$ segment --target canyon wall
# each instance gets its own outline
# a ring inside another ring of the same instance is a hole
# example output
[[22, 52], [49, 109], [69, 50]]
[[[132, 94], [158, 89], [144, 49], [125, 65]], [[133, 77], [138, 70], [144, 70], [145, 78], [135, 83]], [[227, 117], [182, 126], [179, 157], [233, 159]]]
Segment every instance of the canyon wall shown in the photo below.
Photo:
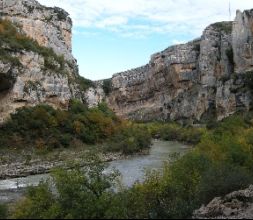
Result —
[[43, 6], [34, 0], [0, 0], [0, 8], [2, 5], [2, 19], [7, 19], [19, 25], [25, 33], [28, 36], [32, 38], [37, 41], [40, 45], [51, 48], [59, 55], [63, 55], [68, 60], [74, 61], [75, 60], [72, 54], [72, 22], [70, 17], [68, 13], [62, 9], [55, 7], [56, 8], [51, 8]]
[[[56, 108], [68, 109], [70, 99], [76, 98], [82, 101], [86, 101], [85, 93], [78, 84], [80, 80], [77, 63], [72, 54], [72, 45], [71, 40], [72, 22], [67, 12], [58, 8], [50, 8], [40, 5], [36, 0], [0, 0], [0, 11], [2, 23], [0, 25], [2, 28], [2, 39], [0, 35], [0, 122], [4, 121], [18, 108], [25, 106], [32, 106], [43, 103], [48, 104]], [[9, 21], [17, 28], [17, 33], [14, 39], [9, 39], [5, 34], [10, 30], [5, 30], [7, 26], [11, 30], [10, 25], [4, 21]], [[14, 44], [17, 43], [17, 48]]]
[[[24, 34], [44, 48], [51, 48], [55, 55], [42, 53], [36, 50], [13, 49], [5, 42], [0, 42], [0, 52], [8, 53], [8, 60], [0, 54], [0, 121], [4, 121], [13, 112], [18, 108], [24, 106], [31, 106], [43, 103], [49, 104], [57, 108], [67, 109], [71, 99], [75, 98], [87, 103], [91, 107], [104, 100], [120, 117], [143, 121], [157, 120], [166, 121], [171, 120], [186, 123], [206, 123], [211, 120], [220, 120], [239, 111], [246, 111], [250, 110], [252, 99], [252, 89], [249, 85], [253, 69], [253, 9], [242, 12], [238, 11], [234, 22], [222, 22], [213, 24], [207, 27], [200, 38], [185, 44], [173, 46], [151, 56], [150, 62], [146, 65], [139, 68], [116, 74], [111, 78], [109, 92], [104, 91], [104, 81], [93, 82], [91, 88], [86, 88], [84, 79], [80, 80], [77, 63], [72, 54], [72, 22], [67, 12], [59, 8], [51, 8], [43, 6], [34, 0], [0, 0], [0, 11], [1, 19], [10, 21]], [[13, 58], [18, 59], [19, 65], [13, 65]]]
[[150, 62], [146, 66], [121, 73], [115, 74], [112, 78], [112, 91], [106, 98], [109, 105], [117, 114], [125, 118], [144, 121], [155, 120], [174, 120], [189, 123], [204, 123], [212, 119], [220, 120], [239, 111], [249, 111], [252, 99], [251, 92], [247, 85], [248, 76], [253, 69], [253, 10], [241, 12], [237, 11], [235, 22], [223, 22], [212, 24], [205, 29], [201, 38], [188, 43], [170, 47], [163, 51], [152, 55]]

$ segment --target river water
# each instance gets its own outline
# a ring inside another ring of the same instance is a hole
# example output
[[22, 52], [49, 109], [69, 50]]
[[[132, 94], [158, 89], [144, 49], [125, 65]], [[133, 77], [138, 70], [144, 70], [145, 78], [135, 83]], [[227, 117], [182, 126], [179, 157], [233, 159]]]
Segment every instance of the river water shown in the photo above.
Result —
[[[109, 172], [113, 170], [113, 167], [121, 173], [121, 181], [124, 186], [128, 187], [132, 185], [137, 181], [143, 181], [145, 177], [145, 173], [150, 170], [157, 170], [162, 168], [164, 163], [169, 160], [169, 156], [174, 153], [178, 153], [183, 154], [187, 152], [190, 148], [190, 147], [181, 143], [175, 142], [162, 141], [154, 140], [153, 144], [150, 151], [150, 155], [134, 156], [127, 159], [114, 161], [109, 163], [109, 167], [107, 168], [105, 172]], [[48, 173], [43, 175], [38, 175], [30, 176], [23, 178], [19, 178], [0, 181], [0, 200], [3, 199], [4, 192], [8, 198], [6, 191], [29, 186], [33, 185], [34, 186], [38, 185], [41, 180], [45, 180], [49, 178]]]

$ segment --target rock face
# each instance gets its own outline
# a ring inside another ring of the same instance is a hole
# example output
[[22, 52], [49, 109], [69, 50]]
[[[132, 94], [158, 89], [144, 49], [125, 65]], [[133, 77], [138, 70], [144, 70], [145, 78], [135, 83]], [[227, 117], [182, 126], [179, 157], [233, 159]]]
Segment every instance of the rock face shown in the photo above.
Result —
[[[28, 106], [44, 103], [60, 108], [67, 108], [70, 99], [75, 98], [88, 103], [89, 107], [96, 106], [101, 100], [106, 100], [110, 107], [120, 116], [131, 119], [144, 121], [155, 120], [175, 120], [184, 123], [200, 123], [215, 119], [220, 120], [238, 111], [249, 111], [252, 100], [251, 91], [246, 87], [247, 81], [245, 76], [253, 71], [253, 10], [243, 12], [238, 11], [234, 22], [222, 22], [211, 25], [205, 29], [201, 38], [185, 44], [173, 46], [151, 56], [150, 62], [145, 66], [113, 75], [111, 82], [111, 88], [105, 93], [103, 81], [94, 82], [94, 86], [85, 91], [78, 84], [78, 67], [71, 51], [72, 23], [67, 12], [59, 8], [51, 8], [43, 6], [34, 0], [0, 0], [0, 12], [1, 18], [11, 21], [24, 33], [45, 48], [50, 48], [60, 57], [64, 58], [64, 62], [41, 54], [37, 51], [13, 50], [0, 42], [0, 49], [8, 50], [8, 56], [19, 60], [21, 66], [14, 65], [0, 57], [0, 122], [4, 120], [19, 107]], [[53, 68], [44, 68], [48, 65]]]
[[234, 192], [228, 195], [223, 198], [219, 198], [221, 197], [216, 198], [212, 201], [206, 206], [201, 207], [200, 209], [195, 211], [194, 214], [193, 219], [252, 219], [253, 217], [253, 186], [250, 186], [248, 189]]
[[[70, 98], [76, 98], [86, 102], [85, 91], [81, 90], [76, 82], [79, 77], [77, 64], [71, 53], [71, 36], [72, 22], [67, 13], [61, 9], [57, 8], [48, 8], [41, 5], [36, 0], [0, 0], [1, 11], [2, 19], [11, 21], [19, 30], [23, 34], [38, 42], [38, 44], [44, 48], [50, 48], [54, 51], [44, 55], [37, 51], [12, 48], [7, 44], [0, 41], [0, 47], [1, 51], [7, 53], [9, 60], [4, 59], [0, 57], [0, 123], [4, 121], [18, 108], [25, 106], [33, 106], [41, 103], [45, 103], [57, 108], [68, 108]], [[13, 63], [11, 58], [15, 58], [20, 64]]]
[[213, 24], [205, 29], [201, 38], [185, 44], [170, 47], [162, 52], [152, 55], [149, 63], [145, 66], [125, 72], [116, 74], [112, 78], [112, 91], [107, 97], [107, 101], [111, 107], [117, 114], [130, 119], [147, 121], [152, 120], [175, 120], [188, 123], [200, 123], [212, 119], [220, 120], [238, 111], [248, 111], [252, 100], [251, 93], [246, 87], [245, 80], [245, 74], [253, 69], [253, 42], [252, 38], [253, 34], [253, 11], [246, 11], [242, 13], [238, 11], [235, 22], [222, 22]]
[[236, 72], [251, 71], [253, 70], [253, 10], [249, 10], [243, 12], [237, 11], [237, 13], [235, 21], [233, 27], [233, 34], [232, 32], [233, 42], [234, 58], [236, 65]]
[[74, 60], [72, 53], [72, 22], [69, 16], [69, 14], [62, 9], [58, 8], [51, 8], [40, 5], [37, 1], [33, 0], [0, 0], [0, 6], [2, 6], [2, 14], [4, 19], [7, 19], [21, 26], [23, 31], [30, 37], [37, 41], [41, 46], [49, 47], [53, 49], [58, 55], [64, 55], [65, 58], [74, 62], [75, 58]]

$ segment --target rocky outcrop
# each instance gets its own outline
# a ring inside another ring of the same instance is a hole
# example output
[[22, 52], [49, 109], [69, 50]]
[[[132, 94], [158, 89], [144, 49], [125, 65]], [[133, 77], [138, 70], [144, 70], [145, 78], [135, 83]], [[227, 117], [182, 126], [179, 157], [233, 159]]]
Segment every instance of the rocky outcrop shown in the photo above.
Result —
[[235, 70], [239, 73], [245, 71], [252, 71], [253, 69], [253, 10], [248, 10], [243, 12], [237, 11], [236, 17], [235, 21], [233, 25], [233, 31], [232, 35], [233, 41], [234, 59], [236, 66]]
[[115, 74], [112, 78], [112, 91], [106, 99], [110, 106], [117, 114], [130, 119], [147, 121], [152, 120], [173, 120], [180, 121], [184, 123], [199, 123], [215, 119], [220, 120], [238, 111], [248, 111], [252, 102], [251, 92], [247, 89], [244, 74], [252, 69], [251, 61], [253, 60], [251, 44], [253, 14], [252, 11], [246, 11], [242, 13], [238, 11], [235, 22], [222, 22], [213, 24], [205, 29], [201, 38], [185, 44], [170, 47], [159, 53], [152, 55], [150, 62], [146, 66], [121, 73]]
[[[68, 13], [61, 9], [44, 7], [34, 0], [0, 0], [2, 21], [9, 20], [14, 25], [20, 34], [17, 38], [20, 37], [24, 40], [24, 45], [33, 45], [28, 47], [29, 49], [18, 48], [14, 48], [11, 42], [6, 41], [0, 42], [0, 122], [4, 121], [18, 108], [25, 106], [32, 106], [43, 103], [48, 104], [56, 108], [68, 109], [70, 99], [76, 98], [86, 102], [86, 93], [82, 90], [78, 84], [79, 75], [76, 61], [72, 55], [71, 50], [71, 36], [72, 22], [68, 15]], [[40, 47], [36, 46], [37, 41]]]
[[253, 186], [251, 186], [247, 189], [243, 190], [234, 192], [228, 195], [223, 198], [220, 197], [216, 198], [212, 201], [206, 206], [201, 207], [200, 209], [195, 211], [194, 214], [193, 219], [252, 219], [253, 217]]
[[249, 111], [252, 100], [251, 92], [247, 86], [248, 80], [245, 76], [253, 71], [253, 37], [253, 10], [242, 12], [238, 11], [234, 22], [223, 22], [212, 24], [205, 29], [201, 38], [185, 44], [173, 46], [151, 56], [150, 62], [145, 66], [113, 75], [111, 81], [111, 88], [104, 91], [105, 86], [103, 81], [94, 82], [92, 86], [85, 91], [86, 86], [80, 86], [77, 64], [71, 53], [72, 23], [67, 12], [61, 9], [44, 7], [34, 0], [0, 0], [1, 17], [11, 21], [24, 33], [45, 48], [50, 48], [60, 57], [64, 57], [64, 63], [59, 59], [41, 54], [37, 51], [13, 50], [4, 45], [4, 49], [8, 51], [9, 57], [17, 59], [22, 65], [15, 65], [0, 58], [0, 121], [4, 120], [19, 107], [44, 103], [60, 108], [67, 108], [70, 99], [76, 98], [85, 102], [91, 107], [96, 106], [99, 102], [106, 100], [110, 107], [120, 116], [126, 118], [145, 121], [154, 120], [173, 120], [185, 123], [204, 123], [210, 120], [220, 120], [239, 111]]
[[40, 5], [36, 0], [0, 0], [0, 4], [2, 16], [2, 18], [10, 20], [14, 23], [18, 24], [27, 35], [35, 40], [42, 46], [46, 47], [51, 48], [59, 55], [63, 55], [68, 60], [75, 62], [75, 60], [72, 54], [72, 22], [70, 18], [68, 13], [62, 9], [55, 7], [56, 8], [51, 8]]

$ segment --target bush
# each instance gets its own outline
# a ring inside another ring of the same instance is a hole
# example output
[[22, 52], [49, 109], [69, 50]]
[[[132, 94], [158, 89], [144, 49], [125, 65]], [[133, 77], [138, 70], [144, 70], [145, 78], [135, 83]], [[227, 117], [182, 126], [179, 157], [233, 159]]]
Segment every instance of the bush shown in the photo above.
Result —
[[230, 64], [234, 65], [235, 64], [234, 61], [234, 54], [232, 46], [231, 48], [226, 50], [226, 54], [228, 59], [230, 63]]
[[212, 25], [212, 26], [219, 31], [224, 32], [227, 34], [230, 34], [232, 31], [232, 24], [233, 26], [232, 22], [218, 22]]
[[223, 196], [234, 191], [241, 190], [247, 188], [253, 181], [253, 177], [252, 173], [245, 169], [231, 164], [219, 163], [220, 164], [215, 164], [210, 167], [204, 174], [201, 178], [201, 180], [199, 184], [198, 195], [200, 203], [205, 204], [209, 203], [213, 198]]
[[112, 79], [107, 79], [103, 81], [103, 88], [105, 95], [109, 95], [111, 93], [112, 89]]
[[[45, 148], [48, 150], [52, 150], [56, 148], [71, 146], [71, 142], [77, 139], [88, 144], [94, 144], [106, 140], [114, 134], [116, 127], [122, 123], [109, 108], [104, 104], [99, 105], [99, 107], [89, 109], [79, 101], [73, 100], [70, 103], [69, 111], [58, 110], [46, 105], [40, 105], [33, 107], [27, 107], [18, 109], [16, 113], [11, 115], [11, 119], [4, 125], [0, 131], [0, 143], [2, 143], [1, 147], [7, 147], [14, 148], [12, 147], [22, 148], [25, 146], [30, 147]], [[18, 142], [14, 141], [17, 139], [21, 140]]]
[[0, 219], [6, 219], [7, 217], [7, 207], [4, 205], [0, 204]]
[[79, 88], [83, 91], [85, 91], [91, 87], [94, 87], [94, 83], [92, 81], [80, 76], [79, 76], [77, 77], [76, 77], [74, 82], [77, 84], [78, 84]]
[[[123, 189], [117, 192], [110, 190], [111, 188], [113, 179], [108, 179], [104, 176], [103, 167], [97, 167], [99, 163], [93, 168], [91, 162], [84, 172], [79, 169], [71, 171], [62, 171], [54, 177], [55, 184], [58, 192], [50, 197], [49, 188], [43, 191], [45, 195], [38, 196], [39, 194], [35, 192], [28, 196], [27, 201], [34, 201], [23, 203], [17, 208], [15, 213], [22, 213], [21, 217], [35, 216], [34, 211], [39, 210], [35, 215], [46, 217], [81, 218], [129, 218], [133, 219], [164, 218], [174, 219], [179, 218], [190, 218], [194, 210], [207, 203], [215, 197], [222, 196], [226, 194], [246, 187], [252, 183], [253, 179], [252, 169], [253, 165], [253, 129], [249, 113], [246, 118], [239, 116], [233, 116], [219, 123], [216, 128], [205, 132], [196, 148], [178, 160], [170, 164], [165, 164], [163, 171], [155, 171], [147, 175], [147, 177], [144, 183], [137, 183], [129, 189]], [[137, 146], [145, 147], [148, 143], [148, 139], [146, 135], [155, 131], [160, 127], [159, 123], [155, 123], [143, 130], [144, 125], [135, 125], [127, 123], [123, 126], [120, 131], [113, 136], [116, 150], [123, 150], [127, 153], [131, 153], [136, 150], [140, 150]], [[37, 199], [32, 199], [34, 195]], [[177, 132], [176, 136], [179, 137]]]
[[22, 201], [17, 203], [12, 217], [16, 218], [29, 219], [31, 218], [42, 219], [100, 219], [107, 218], [107, 213], [113, 213], [114, 206], [112, 206], [112, 198], [114, 194], [111, 187], [114, 186], [114, 181], [118, 174], [114, 172], [110, 174], [104, 174], [105, 164], [99, 161], [97, 157], [94, 156], [86, 158], [87, 166], [81, 169], [80, 166], [76, 166], [74, 170], [69, 171], [59, 170], [55, 171], [52, 175], [52, 182], [55, 187], [54, 190], [58, 193], [53, 193], [51, 189], [52, 185], [48, 182], [42, 183], [36, 188], [30, 188], [26, 194], [26, 198]]
[[248, 90], [249, 88], [252, 93], [253, 91], [253, 72], [249, 71], [251, 72], [246, 72], [244, 75], [245, 82], [247, 87], [248, 87]]
[[106, 150], [118, 152], [121, 152], [126, 155], [131, 154], [137, 153], [150, 148], [151, 144], [151, 136], [147, 130], [139, 128], [140, 127], [134, 126], [127, 126], [129, 127], [124, 127], [117, 131], [117, 133], [112, 137], [107, 145]]
[[[45, 61], [45, 68], [56, 72], [61, 74], [65, 72], [64, 70], [66, 61], [65, 61], [63, 56], [58, 56], [53, 50], [53, 49], [40, 46], [37, 41], [34, 40], [28, 37], [19, 30], [14, 24], [9, 21], [0, 19], [0, 58], [1, 60], [5, 60], [10, 62], [14, 65], [21, 65], [19, 59], [10, 55], [9, 50], [16, 51], [26, 50], [27, 51], [32, 51], [40, 54], [44, 57]], [[7, 45], [8, 49], [4, 49], [3, 45]]]
[[200, 142], [202, 136], [205, 132], [205, 129], [201, 128], [187, 127], [183, 127], [179, 124], [170, 122], [171, 123], [153, 123], [141, 124], [144, 130], [146, 128], [153, 138], [161, 138], [162, 140], [169, 141], [177, 141], [184, 142], [190, 144], [196, 144]]

